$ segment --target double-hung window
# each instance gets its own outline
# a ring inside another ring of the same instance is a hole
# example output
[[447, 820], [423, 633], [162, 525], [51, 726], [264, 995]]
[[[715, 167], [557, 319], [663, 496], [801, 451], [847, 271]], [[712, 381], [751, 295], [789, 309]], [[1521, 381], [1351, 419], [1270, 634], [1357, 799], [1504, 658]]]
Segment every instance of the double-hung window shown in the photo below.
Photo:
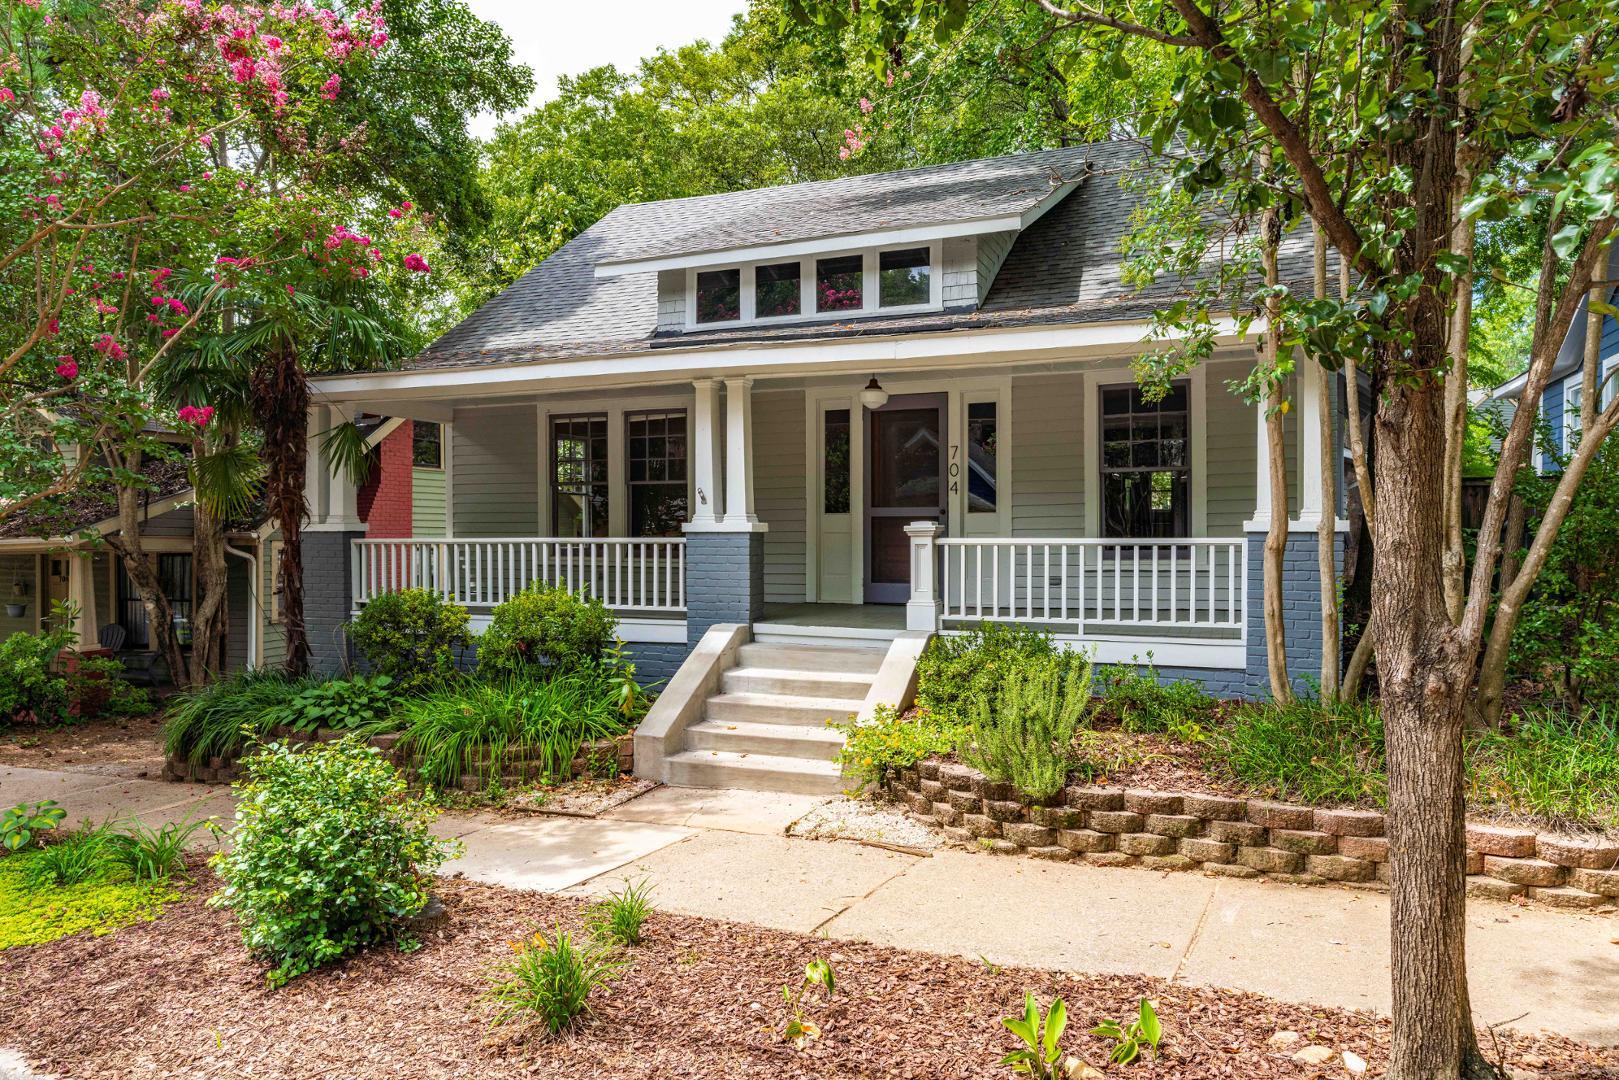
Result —
[[688, 512], [687, 418], [684, 410], [627, 412], [624, 419], [627, 444], [627, 483], [630, 505], [630, 533], [638, 537], [679, 537]]
[[608, 501], [608, 423], [606, 415], [553, 416], [551, 423], [551, 449], [553, 484], [552, 520], [553, 534], [559, 537], [605, 537], [609, 535]]
[[1160, 401], [1149, 401], [1141, 389], [1133, 385], [1101, 387], [1100, 418], [1100, 467], [1102, 535], [1111, 538], [1177, 538], [1190, 536], [1189, 386], [1178, 381]]
[[418, 420], [412, 423], [412, 448], [413, 466], [417, 467], [438, 469], [443, 467], [442, 427], [438, 423]]

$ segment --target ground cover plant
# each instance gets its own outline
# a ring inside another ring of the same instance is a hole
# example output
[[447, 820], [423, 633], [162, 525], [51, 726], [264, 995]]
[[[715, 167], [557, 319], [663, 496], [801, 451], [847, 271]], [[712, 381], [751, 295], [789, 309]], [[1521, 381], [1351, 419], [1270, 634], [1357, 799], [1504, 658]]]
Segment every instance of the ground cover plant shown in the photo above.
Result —
[[49, 866], [50, 854], [59, 844], [44, 849], [21, 852], [0, 859], [0, 951], [19, 946], [35, 945], [85, 931], [100, 935], [157, 916], [166, 904], [182, 896], [169, 878], [139, 880], [103, 861], [92, 874], [68, 883], [53, 884], [59, 868]]
[[434, 872], [453, 851], [453, 845], [437, 839], [429, 830], [434, 814], [424, 803], [406, 796], [404, 777], [376, 751], [352, 737], [295, 752], [285, 744], [273, 744], [244, 760], [248, 781], [237, 786], [238, 804], [228, 850], [214, 856], [213, 864], [225, 884], [210, 902], [233, 911], [248, 949], [267, 966], [266, 980], [272, 988], [367, 945], [389, 939], [408, 947], [411, 940], [402, 923], [426, 906]]
[[[8, 1041], [44, 1073], [94, 1080], [126, 1075], [133, 1061], [155, 1075], [307, 1075], [319, 1069], [356, 1080], [395, 1080], [403, 1076], [609, 1078], [767, 1077], [794, 1080], [888, 1076], [902, 1068], [919, 1079], [1007, 1076], [995, 1063], [1020, 1043], [997, 1019], [1021, 1012], [1026, 991], [1043, 1003], [1061, 996], [1071, 1014], [1062, 1051], [1101, 1065], [1113, 1044], [1087, 1030], [1103, 1018], [1132, 1017], [1142, 997], [1151, 998], [1167, 1027], [1158, 1062], [1106, 1070], [1105, 1075], [1174, 1077], [1178, 1080], [1306, 1080], [1322, 1072], [1265, 1043], [1279, 1030], [1299, 1031], [1312, 1041], [1355, 1052], [1369, 1063], [1367, 1075], [1380, 1075], [1387, 1060], [1389, 1024], [1375, 1016], [1136, 976], [1079, 976], [975, 961], [661, 912], [648, 919], [649, 932], [606, 992], [591, 996], [592, 1017], [561, 1039], [491, 1038], [486, 1025], [489, 966], [538, 926], [578, 932], [592, 902], [567, 896], [510, 890], [463, 879], [439, 883], [448, 918], [414, 954], [374, 948], [300, 979], [295, 993], [267, 989], [228, 912], [203, 904], [207, 879], [151, 922], [99, 938], [82, 935], [6, 955], [0, 997]], [[837, 995], [808, 1010], [823, 1034], [802, 1052], [781, 1040], [781, 984], [812, 960], [836, 954]], [[1520, 1069], [1539, 1054], [1538, 1074], [1596, 1076], [1619, 1065], [1619, 1052], [1580, 1046], [1562, 1038], [1524, 1036], [1508, 1028], [1499, 1032], [1501, 1057]]]
[[402, 689], [389, 674], [377, 674], [319, 681], [300, 689], [274, 712], [273, 726], [289, 727], [298, 732], [312, 732], [321, 728], [340, 731], [350, 731], [364, 727], [373, 732], [389, 730], [400, 702]]

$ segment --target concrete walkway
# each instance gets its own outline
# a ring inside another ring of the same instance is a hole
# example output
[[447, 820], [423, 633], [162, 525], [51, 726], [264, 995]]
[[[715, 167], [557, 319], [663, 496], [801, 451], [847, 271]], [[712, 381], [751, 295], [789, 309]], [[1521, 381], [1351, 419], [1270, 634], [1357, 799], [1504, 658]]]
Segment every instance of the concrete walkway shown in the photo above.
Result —
[[[1291, 1001], [1388, 1011], [1388, 902], [1378, 893], [1003, 858], [948, 849], [920, 856], [854, 843], [788, 838], [786, 827], [825, 799], [731, 791], [659, 788], [597, 819], [540, 816], [446, 815], [436, 826], [442, 834], [461, 838], [466, 852], [445, 871], [511, 887], [597, 896], [630, 880], [651, 879], [655, 906], [664, 910], [1018, 965], [1083, 972], [1144, 973], [1193, 984], [1240, 988]], [[1549, 1030], [1590, 1042], [1619, 1046], [1619, 918], [1475, 901], [1469, 909], [1469, 964], [1475, 1016], [1483, 1023]], [[54, 797], [76, 819], [135, 815], [149, 822], [230, 813], [230, 796], [219, 788], [0, 767], [0, 805]]]

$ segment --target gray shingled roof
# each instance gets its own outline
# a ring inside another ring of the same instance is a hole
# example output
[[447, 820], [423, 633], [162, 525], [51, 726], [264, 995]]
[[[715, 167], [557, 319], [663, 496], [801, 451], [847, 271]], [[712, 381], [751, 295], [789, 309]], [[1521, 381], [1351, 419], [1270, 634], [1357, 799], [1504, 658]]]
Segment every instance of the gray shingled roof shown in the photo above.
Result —
[[830, 238], [887, 229], [935, 226], [1022, 214], [1034, 208], [1058, 187], [1082, 177], [1089, 154], [1085, 147], [1077, 147], [1024, 154], [623, 207], [616, 211], [634, 219], [635, 229], [617, 238], [603, 261], [628, 261], [692, 255], [763, 245]]
[[[1137, 142], [1112, 142], [974, 162], [617, 208], [456, 326], [406, 366], [415, 369], [505, 364], [719, 343], [772, 342], [1037, 324], [1060, 324], [1143, 318], [1187, 288], [1183, 281], [1162, 280], [1139, 292], [1122, 283], [1120, 241], [1129, 228], [1135, 197], [1120, 184], [1121, 177], [1150, 163], [1146, 150]], [[853, 219], [867, 229], [919, 223], [946, 208], [968, 220], [1029, 207], [1050, 192], [1052, 169], [1066, 181], [1082, 175], [1088, 163], [1092, 173], [1018, 237], [979, 310], [725, 329], [691, 333], [657, 333], [657, 274], [643, 273], [597, 279], [594, 267], [604, 259], [650, 258], [689, 245], [698, 220], [712, 249], [820, 235], [806, 230], [833, 229], [846, 234]], [[1310, 280], [1309, 231], [1300, 229], [1284, 242], [1283, 279], [1296, 284]], [[866, 208], [844, 216], [838, 207], [862, 199]], [[948, 189], [953, 182], [964, 186], [958, 197]]]

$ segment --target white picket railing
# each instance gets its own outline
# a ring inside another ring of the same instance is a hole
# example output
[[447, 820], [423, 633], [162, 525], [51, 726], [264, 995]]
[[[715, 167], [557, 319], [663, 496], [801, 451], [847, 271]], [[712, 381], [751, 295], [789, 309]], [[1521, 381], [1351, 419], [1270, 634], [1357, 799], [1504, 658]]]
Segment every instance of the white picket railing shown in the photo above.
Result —
[[1200, 636], [1228, 637], [1242, 634], [1246, 616], [1246, 543], [1241, 539], [1116, 540], [1093, 539], [988, 539], [951, 538], [935, 540], [942, 554], [942, 616], [945, 621], [995, 621], [1040, 624], [1063, 630], [1070, 623], [1078, 635], [1186, 630]]
[[377, 595], [409, 588], [425, 588], [464, 606], [493, 606], [534, 584], [562, 587], [581, 596], [598, 598], [611, 610], [677, 614], [685, 611], [685, 542], [683, 538], [613, 538], [591, 539], [534, 538], [492, 539], [382, 539], [353, 541], [354, 606], [358, 607]]

